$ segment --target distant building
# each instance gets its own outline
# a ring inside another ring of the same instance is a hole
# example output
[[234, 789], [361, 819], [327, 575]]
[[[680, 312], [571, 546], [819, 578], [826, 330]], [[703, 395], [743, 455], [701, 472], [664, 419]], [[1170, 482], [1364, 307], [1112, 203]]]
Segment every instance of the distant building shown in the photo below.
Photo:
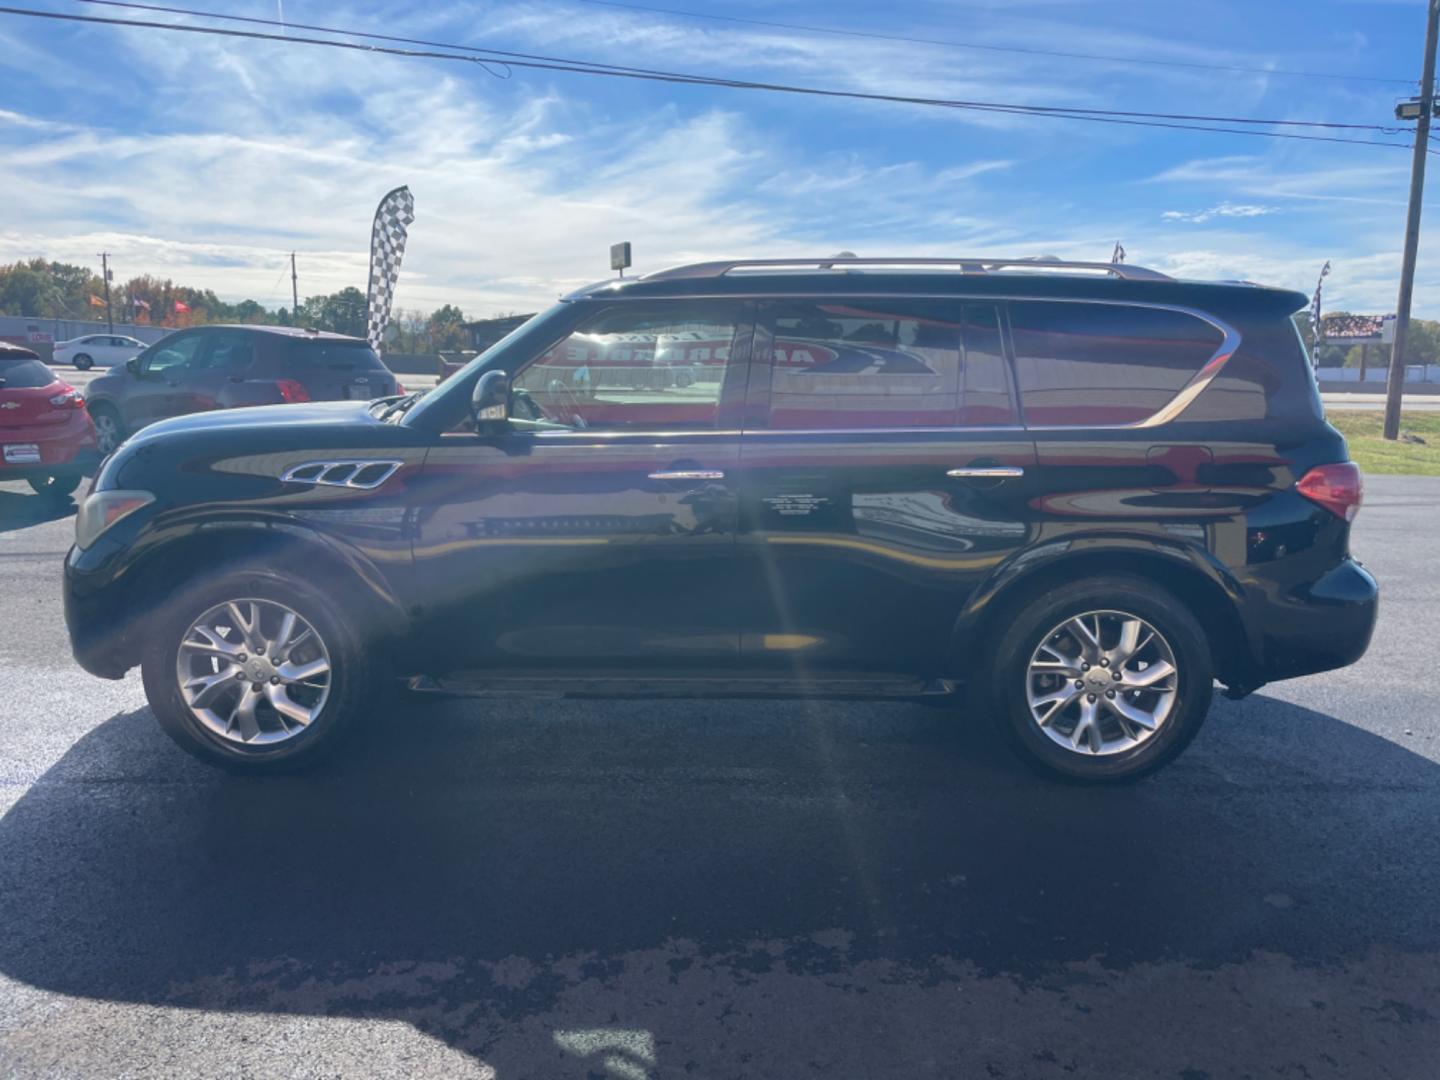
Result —
[[469, 347], [478, 352], [485, 350], [515, 329], [534, 317], [534, 313], [479, 320], [463, 323], [462, 326], [469, 338]]

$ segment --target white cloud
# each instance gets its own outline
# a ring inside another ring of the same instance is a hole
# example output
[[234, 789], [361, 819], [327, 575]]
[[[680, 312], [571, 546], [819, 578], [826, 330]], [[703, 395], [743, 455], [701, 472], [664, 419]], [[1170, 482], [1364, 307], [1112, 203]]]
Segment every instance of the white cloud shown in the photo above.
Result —
[[1160, 216], [1165, 220], [1185, 222], [1193, 224], [1201, 224], [1217, 218], [1253, 218], [1279, 212], [1275, 207], [1247, 204], [1234, 204], [1226, 202], [1206, 209], [1195, 211], [1178, 211], [1174, 210], [1164, 211]]
[[[1120, 237], [1133, 260], [1183, 275], [1260, 280], [1309, 290], [1320, 261], [1335, 260], [1327, 292], [1358, 311], [1392, 307], [1404, 156], [1338, 150], [1322, 156], [1307, 144], [1186, 161], [1137, 181], [1151, 154], [1115, 155], [1097, 140], [1138, 139], [1134, 129], [993, 117], [966, 121], [1015, 125], [1000, 133], [936, 121], [938, 111], [849, 105], [790, 106], [789, 99], [686, 90], [620, 94], [610, 83], [524, 71], [501, 81], [464, 67], [288, 46], [121, 32], [104, 41], [128, 63], [114, 73], [100, 117], [123, 117], [123, 129], [74, 120], [87, 89], [47, 90], [47, 103], [0, 112], [0, 149], [6, 160], [6, 211], [0, 261], [39, 255], [83, 263], [110, 250], [118, 277], [151, 272], [270, 304], [289, 303], [288, 254], [298, 251], [302, 296], [364, 283], [371, 213], [383, 192], [408, 182], [418, 205], [396, 303], [426, 309], [453, 302], [474, 315], [542, 306], [559, 293], [607, 273], [609, 244], [630, 239], [641, 270], [704, 257], [828, 253], [1021, 256], [1049, 250], [1068, 258], [1104, 259]], [[960, 96], [1116, 104], [1104, 79], [1071, 79], [1045, 60], [748, 31], [703, 31], [644, 16], [576, 20], [570, 7], [508, 3], [434, 6], [390, 28], [396, 32], [528, 47], [522, 33], [550, 50], [651, 67], [731, 69], [803, 82]], [[997, 41], [1023, 27], [1002, 5], [974, 31]], [[1206, 110], [1234, 104], [1254, 91], [1245, 79], [1225, 80]], [[1066, 47], [1097, 51], [1141, 45], [1077, 32]], [[1440, 310], [1440, 287], [1422, 273], [1416, 310]], [[57, 53], [28, 57], [36, 67], [62, 73]], [[339, 10], [323, 20], [358, 25], [365, 19]], [[796, 137], [802, 123], [829, 132], [826, 139]], [[1153, 55], [1190, 58], [1179, 44]]]

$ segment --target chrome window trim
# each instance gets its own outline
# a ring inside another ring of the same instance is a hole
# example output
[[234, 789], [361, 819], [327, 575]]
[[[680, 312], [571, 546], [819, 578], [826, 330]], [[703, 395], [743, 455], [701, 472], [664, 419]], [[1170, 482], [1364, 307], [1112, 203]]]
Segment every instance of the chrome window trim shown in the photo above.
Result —
[[1021, 425], [987, 425], [981, 426], [918, 427], [900, 428], [849, 428], [817, 429], [770, 429], [762, 428], [748, 429], [743, 432], [744, 437], [771, 435], [780, 436], [874, 435], [941, 434], [968, 433], [1024, 433], [1027, 429]]
[[572, 439], [620, 439], [624, 438], [671, 439], [694, 437], [721, 437], [736, 438], [745, 433], [740, 430], [691, 430], [687, 431], [609, 430], [584, 429], [573, 431], [538, 431], [530, 432], [535, 438], [547, 440]]
[[1027, 430], [1023, 425], [1004, 425], [885, 428], [770, 429], [760, 428], [712, 431], [604, 431], [586, 430], [569, 432], [555, 431], [540, 431], [528, 433], [542, 439], [617, 439], [622, 438], [673, 439], [700, 436], [733, 438], [770, 435], [801, 436], [888, 434], [948, 434], [958, 432], [1022, 432]]
[[[1213, 354], [1168, 403], [1145, 419], [1122, 424], [1023, 425], [1026, 431], [1138, 430], [1159, 426], [1174, 420], [1210, 385], [1239, 347], [1243, 337], [1234, 327], [1210, 313], [1188, 305], [1130, 300], [1075, 297], [1043, 297], [1022, 295], [972, 296], [962, 294], [898, 293], [847, 293], [816, 296], [812, 294], [764, 294], [768, 299], [776, 301], [834, 301], [848, 299], [949, 300], [961, 303], [1020, 302], [1090, 304], [1168, 311], [1189, 316], [1210, 325], [1222, 334], [1222, 341]], [[968, 431], [1002, 430], [997, 427], [958, 426], [931, 430]], [[1009, 327], [1007, 310], [1007, 332], [1009, 350], [1013, 355], [1013, 329]], [[1023, 387], [1019, 403], [1023, 415]]]
[[[727, 299], [758, 301], [841, 301], [849, 299], [897, 300], [947, 300], [961, 303], [1008, 302], [1030, 302], [1092, 304], [1169, 311], [1193, 317], [1214, 327], [1222, 336], [1222, 342], [1213, 355], [1167, 404], [1143, 420], [1120, 424], [954, 426], [931, 428], [797, 429], [754, 428], [738, 432], [618, 432], [536, 433], [552, 437], [576, 436], [591, 437], [604, 434], [655, 437], [704, 434], [727, 435], [829, 435], [1025, 431], [1031, 432], [1144, 430], [1174, 421], [1214, 380], [1241, 345], [1242, 334], [1224, 320], [1194, 306], [1135, 300], [1075, 297], [1051, 297], [1017, 294], [987, 296], [953, 293], [848, 292], [818, 295], [811, 293], [778, 294], [773, 292], [733, 294], [690, 293], [673, 297], [618, 295], [604, 298], [605, 303]], [[1013, 338], [1007, 325], [1008, 346], [1013, 350]]]

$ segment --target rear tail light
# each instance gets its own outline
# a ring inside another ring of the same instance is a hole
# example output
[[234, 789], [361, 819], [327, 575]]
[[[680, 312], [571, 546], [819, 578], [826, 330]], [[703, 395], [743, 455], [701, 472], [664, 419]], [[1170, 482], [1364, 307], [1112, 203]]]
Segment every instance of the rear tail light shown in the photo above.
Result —
[[56, 408], [84, 408], [84, 397], [77, 391], [72, 388], [65, 392], [50, 398], [49, 403]]
[[1360, 509], [1363, 492], [1362, 475], [1357, 465], [1352, 462], [1345, 462], [1318, 466], [1308, 471], [1295, 485], [1297, 492], [1325, 508], [1346, 522], [1352, 522]]
[[309, 402], [311, 399], [307, 389], [303, 384], [297, 381], [288, 379], [282, 379], [277, 382], [277, 386], [284, 402], [291, 403]]
[[407, 390], [397, 378], [395, 381], [395, 393], [399, 395], [403, 395], [407, 394]]

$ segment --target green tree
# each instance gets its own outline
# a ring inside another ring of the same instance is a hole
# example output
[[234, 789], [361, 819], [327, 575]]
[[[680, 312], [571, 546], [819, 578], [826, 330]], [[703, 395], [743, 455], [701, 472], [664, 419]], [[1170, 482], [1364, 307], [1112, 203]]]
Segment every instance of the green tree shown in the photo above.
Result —
[[305, 298], [299, 310], [297, 324], [303, 326], [361, 337], [365, 336], [367, 328], [367, 305], [365, 295], [352, 285], [332, 294]]
[[462, 349], [468, 344], [468, 338], [463, 326], [466, 318], [460, 308], [447, 304], [431, 314], [428, 321], [428, 330], [432, 348], [437, 350]]
[[58, 314], [61, 306], [61, 297], [52, 279], [46, 273], [18, 264], [0, 269], [0, 313], [10, 315], [53, 316]]

